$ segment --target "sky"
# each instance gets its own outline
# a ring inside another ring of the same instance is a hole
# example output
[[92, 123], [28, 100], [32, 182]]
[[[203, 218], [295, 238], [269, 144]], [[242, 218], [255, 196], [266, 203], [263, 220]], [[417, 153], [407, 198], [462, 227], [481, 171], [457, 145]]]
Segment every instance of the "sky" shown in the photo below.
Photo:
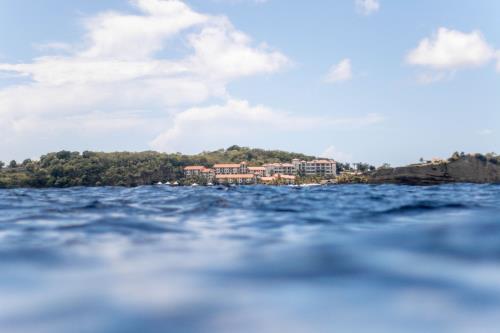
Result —
[[422, 158], [449, 157], [454, 151], [475, 152], [500, 152], [500, 2], [488, 0], [427, 0], [411, 1], [389, 0], [326, 0], [304, 1], [274, 0], [43, 0], [0, 0], [0, 160], [35, 158], [54, 150], [135, 151], [154, 150], [171, 153], [180, 152], [190, 154], [237, 145], [300, 152], [347, 162], [401, 165], [415, 162]]

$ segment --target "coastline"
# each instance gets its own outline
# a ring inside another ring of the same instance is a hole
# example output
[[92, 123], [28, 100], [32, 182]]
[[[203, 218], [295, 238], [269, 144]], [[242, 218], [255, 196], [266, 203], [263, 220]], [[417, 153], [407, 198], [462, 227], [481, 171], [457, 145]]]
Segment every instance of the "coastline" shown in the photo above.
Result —
[[[193, 163], [208, 166], [212, 163], [240, 160], [246, 157], [252, 165], [262, 165], [266, 163], [283, 163], [293, 158], [299, 158], [313, 161], [315, 157], [301, 154], [236, 147], [230, 149], [190, 156], [177, 154], [165, 154], [153, 152], [133, 153], [118, 153], [68, 152], [64, 151], [45, 155], [38, 161], [25, 160], [22, 164], [0, 169], [0, 188], [53, 188], [118, 186], [123, 187], [134, 187], [169, 183], [179, 186], [206, 185], [197, 179], [186, 178], [182, 169]], [[486, 184], [500, 184], [500, 156], [493, 154], [455, 154], [447, 160], [432, 161], [395, 168], [384, 166], [371, 171], [341, 171], [342, 164], [338, 162], [336, 176], [326, 177], [318, 175], [307, 177], [298, 174], [293, 183], [278, 182], [259, 185], [264, 186], [297, 185], [320, 185], [371, 184], [375, 185], [386, 184], [415, 185], [419, 186], [461, 183]]]
[[368, 183], [373, 184], [393, 184], [416, 185], [433, 185], [457, 183], [490, 184], [500, 184], [500, 157], [493, 155], [471, 154], [454, 154], [450, 159], [433, 162], [394, 168], [381, 168], [371, 173], [367, 174]]

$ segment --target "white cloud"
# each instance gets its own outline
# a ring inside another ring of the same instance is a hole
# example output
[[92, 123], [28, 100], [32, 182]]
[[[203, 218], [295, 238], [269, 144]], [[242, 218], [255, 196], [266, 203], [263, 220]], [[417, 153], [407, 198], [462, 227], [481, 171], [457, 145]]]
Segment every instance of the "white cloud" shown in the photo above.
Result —
[[347, 118], [321, 117], [307, 117], [299, 116], [280, 111], [274, 110], [264, 106], [251, 106], [247, 101], [230, 99], [226, 104], [207, 107], [197, 107], [189, 109], [174, 116], [171, 122], [172, 124], [166, 131], [150, 143], [154, 149], [172, 152], [178, 151], [189, 152], [198, 152], [204, 149], [213, 149], [226, 146], [230, 143], [253, 146], [266, 145], [271, 142], [276, 145], [280, 144], [280, 138], [289, 141], [289, 137], [281, 134], [293, 132], [296, 136], [306, 132], [314, 131], [363, 127], [380, 122], [382, 118], [376, 114], [369, 114], [363, 117]]
[[[36, 120], [51, 119], [50, 133], [62, 133], [72, 126], [71, 121], [84, 118], [90, 114], [102, 114], [102, 122], [114, 123], [125, 112], [133, 111], [136, 116], [127, 118], [127, 125], [134, 121], [139, 124], [140, 113], [154, 113], [165, 118], [177, 109], [194, 106], [214, 98], [227, 100], [226, 86], [233, 80], [241, 77], [260, 74], [273, 73], [286, 67], [290, 62], [284, 55], [263, 45], [256, 45], [249, 36], [238, 30], [224, 17], [198, 13], [179, 0], [132, 0], [138, 13], [128, 14], [112, 11], [98, 14], [83, 21], [86, 32], [82, 42], [76, 42], [70, 45], [53, 42], [38, 49], [51, 53], [35, 59], [31, 62], [18, 64], [0, 63], [0, 75], [17, 75], [31, 78], [31, 82], [0, 88], [0, 130], [10, 133], [11, 138], [24, 136], [29, 140], [29, 133], [36, 134], [32, 127]], [[0, 141], [0, 153], [9, 153], [12, 149]], [[150, 128], [143, 128], [144, 133], [150, 131], [151, 138], [155, 135]], [[183, 55], [178, 56], [178, 43], [183, 49]], [[176, 50], [176, 56], [170, 56], [172, 48]], [[120, 131], [121, 126], [114, 126], [115, 131]], [[89, 127], [88, 136], [94, 135]], [[127, 131], [128, 126], [123, 126], [123, 131]]]
[[451, 70], [468, 67], [476, 67], [484, 65], [491, 61], [494, 57], [495, 53], [494, 49], [486, 42], [480, 31], [474, 31], [470, 33], [465, 33], [455, 30], [444, 28], [440, 28], [436, 34], [432, 37], [423, 39], [415, 49], [409, 52], [407, 56], [407, 61], [409, 64], [432, 68], [438, 70]]
[[352, 79], [352, 71], [351, 60], [347, 58], [346, 58], [337, 64], [332, 66], [329, 71], [325, 79], [326, 82], [334, 83], [338, 82], [347, 81], [351, 79]]
[[334, 146], [328, 146], [330, 147], [326, 148], [324, 152], [320, 155], [321, 157], [333, 159], [340, 162], [352, 162], [353, 158], [351, 154], [340, 151]]
[[281, 53], [269, 50], [264, 45], [257, 48], [250, 48], [251, 42], [250, 38], [246, 35], [232, 28], [229, 22], [222, 20], [219, 24], [204, 28], [199, 34], [192, 34], [189, 39], [190, 43], [196, 52], [189, 60], [189, 66], [199, 73], [209, 77], [213, 77], [225, 79], [231, 79], [236, 77], [252, 75], [260, 73], [273, 72], [289, 64], [289, 60]]
[[373, 13], [378, 11], [380, 8], [380, 4], [378, 0], [355, 0], [356, 7], [358, 11], [364, 15], [369, 15]]
[[186, 29], [209, 22], [211, 18], [206, 15], [200, 14], [194, 11], [181, 1], [173, 0], [168, 1], [158, 0], [133, 0], [131, 1], [144, 15], [130, 15], [114, 12], [108, 12], [100, 14], [86, 20], [85, 24], [87, 29], [86, 40], [87, 46], [80, 54], [85, 57], [95, 58], [128, 59], [143, 59], [147, 58], [164, 47], [164, 42]]

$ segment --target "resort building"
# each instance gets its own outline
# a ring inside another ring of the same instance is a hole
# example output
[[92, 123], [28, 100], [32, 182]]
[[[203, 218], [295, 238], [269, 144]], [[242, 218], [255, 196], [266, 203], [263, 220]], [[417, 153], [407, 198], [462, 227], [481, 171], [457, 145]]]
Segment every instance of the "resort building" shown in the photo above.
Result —
[[264, 177], [266, 174], [266, 168], [264, 167], [248, 167], [248, 172], [255, 175], [259, 177]]
[[248, 172], [247, 162], [243, 162], [239, 164], [216, 164], [213, 166], [216, 175], [228, 175], [243, 174], [247, 174]]
[[324, 159], [309, 161], [295, 159], [290, 163], [272, 163], [257, 167], [249, 167], [245, 161], [238, 164], [215, 164], [212, 169], [201, 166], [189, 166], [184, 168], [185, 177], [202, 177], [210, 183], [216, 182], [220, 184], [254, 184], [258, 182], [266, 184], [294, 184], [297, 176], [318, 176], [332, 178], [337, 175], [336, 168], [336, 162], [333, 160]]
[[201, 174], [202, 176], [202, 177], [206, 179], [208, 183], [213, 183], [215, 179], [215, 173], [214, 169], [207, 169], [209, 168], [202, 170]]
[[296, 176], [290, 175], [278, 175], [278, 178], [281, 183], [286, 184], [295, 184]]
[[269, 176], [273, 176], [274, 174], [293, 175], [297, 173], [294, 164], [286, 163], [273, 163], [271, 164], [266, 164], [263, 166], [266, 170], [265, 174], [269, 177]]
[[333, 160], [329, 160], [325, 159], [319, 160], [305, 161], [297, 159], [293, 159], [292, 163], [297, 171], [297, 173], [309, 176], [319, 175], [320, 176], [336, 176], [336, 162]]
[[257, 181], [257, 176], [253, 174], [219, 174], [215, 176], [216, 182], [219, 184], [255, 184]]
[[272, 176], [259, 177], [259, 182], [263, 184], [271, 185], [278, 184], [285, 184], [289, 185], [291, 184], [295, 184], [296, 176], [290, 175], [275, 174]]
[[213, 182], [215, 177], [215, 173], [214, 169], [207, 168], [203, 166], [188, 166], [184, 168], [184, 174], [186, 178], [198, 177], [202, 177], [206, 179], [208, 183], [209, 182]]
[[194, 177], [201, 176], [203, 171], [207, 170], [207, 168], [203, 166], [188, 166], [184, 168], [184, 171], [185, 177]]

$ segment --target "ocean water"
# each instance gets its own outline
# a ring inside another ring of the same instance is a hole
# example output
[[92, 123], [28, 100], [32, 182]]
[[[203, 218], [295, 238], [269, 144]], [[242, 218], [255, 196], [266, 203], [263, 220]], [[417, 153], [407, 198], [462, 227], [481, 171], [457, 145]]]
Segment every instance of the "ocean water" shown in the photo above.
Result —
[[0, 190], [0, 333], [188, 332], [292, 332], [498, 332], [500, 325], [500, 185], [464, 185], [424, 187], [389, 186], [273, 187], [189, 188], [158, 186], [132, 188], [97, 188]]

